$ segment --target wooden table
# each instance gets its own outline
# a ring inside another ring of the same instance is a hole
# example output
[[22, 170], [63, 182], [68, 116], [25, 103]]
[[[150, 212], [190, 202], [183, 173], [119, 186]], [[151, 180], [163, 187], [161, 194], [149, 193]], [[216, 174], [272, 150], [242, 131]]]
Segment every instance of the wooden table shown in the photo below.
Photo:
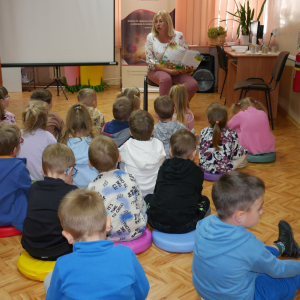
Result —
[[[241, 91], [241, 90], [234, 91], [233, 89], [235, 82], [243, 80], [252, 77], [258, 77], [264, 79], [264, 81], [268, 83], [271, 79], [271, 74], [278, 54], [267, 54], [269, 55], [256, 54], [236, 53], [235, 51], [231, 51], [231, 47], [224, 47], [225, 53], [227, 54], [228, 66], [228, 73], [222, 96], [226, 96], [226, 106], [230, 106], [233, 104], [238, 103]], [[273, 118], [277, 118], [277, 112], [279, 88], [279, 83], [274, 91], [270, 92], [271, 99]], [[246, 95], [262, 102], [266, 107], [265, 96], [265, 92], [259, 91], [249, 91]], [[225, 71], [219, 68], [218, 85], [218, 91], [220, 94], [225, 76]]]

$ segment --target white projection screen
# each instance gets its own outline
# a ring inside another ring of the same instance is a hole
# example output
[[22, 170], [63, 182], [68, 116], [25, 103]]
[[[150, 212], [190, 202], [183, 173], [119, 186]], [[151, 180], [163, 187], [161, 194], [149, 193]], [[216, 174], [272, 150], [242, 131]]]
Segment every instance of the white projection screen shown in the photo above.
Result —
[[59, 65], [63, 66], [78, 65], [97, 65], [116, 64], [114, 52], [114, 28], [115, 24], [114, 5], [114, 0], [0, 0], [0, 51], [1, 63], [3, 67], [31, 66], [54, 66]]

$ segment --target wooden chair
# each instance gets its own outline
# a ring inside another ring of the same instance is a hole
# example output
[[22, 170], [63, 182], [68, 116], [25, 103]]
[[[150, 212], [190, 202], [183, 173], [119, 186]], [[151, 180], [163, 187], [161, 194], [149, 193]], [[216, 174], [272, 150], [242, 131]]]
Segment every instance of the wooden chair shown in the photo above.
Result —
[[[223, 91], [225, 84], [225, 80], [226, 82], [228, 68], [226, 55], [224, 50], [222, 46], [217, 45], [216, 48], [217, 48], [218, 58], [219, 67], [225, 71], [225, 76], [223, 84], [222, 89], [220, 96], [220, 100], [221, 99]], [[226, 98], [225, 100], [224, 105], [226, 104]]]
[[[239, 81], [234, 84], [234, 90], [241, 89], [240, 100], [245, 90], [244, 98], [246, 95], [249, 90], [253, 90], [264, 91], [266, 99], [266, 104], [268, 112], [269, 120], [271, 120], [272, 130], [274, 130], [272, 112], [270, 92], [274, 90], [280, 80], [286, 61], [290, 53], [286, 51], [283, 52], [279, 53], [278, 57], [274, 65], [271, 76], [271, 82], [267, 83], [261, 78], [249, 78], [243, 81]], [[275, 80], [275, 85], [271, 86], [273, 79]]]

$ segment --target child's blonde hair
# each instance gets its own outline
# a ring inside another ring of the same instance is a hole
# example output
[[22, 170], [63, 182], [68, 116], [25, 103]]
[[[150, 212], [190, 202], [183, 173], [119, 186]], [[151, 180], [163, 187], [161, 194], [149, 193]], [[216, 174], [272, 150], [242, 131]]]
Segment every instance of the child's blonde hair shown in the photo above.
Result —
[[162, 16], [163, 19], [167, 22], [168, 28], [168, 36], [171, 37], [174, 35], [173, 27], [173, 23], [169, 13], [165, 10], [160, 10], [162, 11], [159, 11], [154, 15], [152, 23], [152, 28], [151, 33], [152, 31], [153, 36], [155, 36], [159, 34], [155, 27], [155, 21], [158, 16]]
[[89, 160], [92, 165], [99, 173], [111, 170], [116, 167], [118, 161], [119, 155], [119, 150], [117, 146], [113, 140], [109, 137], [105, 136], [99, 136], [91, 141], [88, 152], [89, 156]]
[[133, 86], [131, 87], [125, 88], [124, 91], [117, 94], [117, 99], [125, 96], [132, 100], [134, 104], [134, 108], [133, 109], [134, 111], [140, 109], [140, 91], [137, 87]]
[[74, 167], [75, 165], [75, 157], [73, 152], [71, 148], [64, 144], [59, 143], [55, 143], [46, 147], [42, 155], [42, 165], [43, 171], [46, 175], [50, 170], [50, 172], [54, 172], [60, 174], [64, 174], [69, 167]]
[[70, 233], [76, 241], [85, 241], [89, 237], [97, 234], [105, 237], [106, 227], [106, 220], [107, 218], [106, 211], [103, 200], [100, 195], [96, 192], [92, 190], [81, 189], [77, 189], [68, 193], [62, 200], [59, 207], [58, 214], [63, 230], [64, 230]]
[[227, 109], [221, 104], [219, 103], [212, 103], [207, 109], [206, 113], [208, 120], [210, 124], [213, 129], [213, 146], [215, 150], [219, 151], [220, 149], [219, 144], [221, 144], [221, 129], [225, 127], [228, 119]]
[[186, 112], [188, 103], [188, 93], [186, 88], [183, 84], [179, 84], [174, 86], [173, 86], [170, 91], [169, 96], [173, 102], [175, 106], [177, 116], [177, 120], [181, 123], [186, 126], [186, 122], [185, 117]]
[[232, 117], [233, 116], [239, 112], [240, 110], [244, 111], [248, 109], [249, 107], [253, 107], [257, 109], [257, 110], [261, 110], [268, 114], [266, 109], [264, 105], [260, 102], [250, 97], [248, 97], [241, 99], [238, 104], [233, 104], [230, 109], [231, 113]]
[[5, 98], [7, 95], [8, 97], [8, 92], [6, 88], [4, 86], [0, 86], [0, 121], [6, 120], [5, 119], [5, 109], [3, 105], [1, 100]]
[[15, 125], [10, 123], [2, 122], [0, 124], [0, 155], [10, 155], [13, 150], [19, 145], [20, 141], [21, 133], [19, 128]]
[[48, 110], [47, 106], [44, 102], [38, 101], [31, 101], [30, 103], [25, 109], [22, 113], [23, 129], [23, 133], [33, 133], [35, 130], [40, 129], [46, 130], [47, 128]]
[[93, 123], [91, 119], [90, 114], [87, 108], [84, 104], [73, 104], [69, 109], [67, 114], [66, 121], [65, 125], [62, 131], [61, 142], [65, 144], [67, 144], [68, 140], [70, 136], [75, 137], [80, 132], [84, 132], [87, 136], [91, 136], [89, 137], [94, 138], [97, 134], [93, 125]]
[[96, 98], [97, 100], [97, 96], [96, 91], [90, 88], [84, 88], [79, 91], [77, 96], [78, 102], [79, 102], [87, 106], [91, 106], [93, 102], [94, 102]]

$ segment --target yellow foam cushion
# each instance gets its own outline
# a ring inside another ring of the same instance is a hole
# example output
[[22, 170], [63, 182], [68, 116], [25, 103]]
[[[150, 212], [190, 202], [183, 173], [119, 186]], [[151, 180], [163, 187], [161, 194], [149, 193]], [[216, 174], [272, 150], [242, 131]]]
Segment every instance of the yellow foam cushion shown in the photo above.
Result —
[[20, 256], [17, 262], [17, 266], [20, 272], [25, 276], [33, 280], [44, 281], [45, 278], [49, 272], [53, 271], [56, 261], [45, 261], [36, 259], [32, 257], [25, 251], [24, 250]]

